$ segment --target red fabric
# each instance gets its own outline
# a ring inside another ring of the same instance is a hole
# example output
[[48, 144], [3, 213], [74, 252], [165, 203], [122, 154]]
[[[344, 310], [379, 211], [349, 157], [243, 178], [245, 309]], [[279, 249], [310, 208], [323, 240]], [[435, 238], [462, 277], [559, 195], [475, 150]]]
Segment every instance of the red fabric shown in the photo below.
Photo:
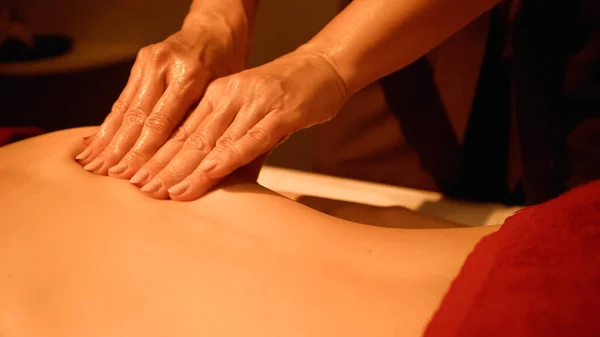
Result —
[[426, 330], [424, 337], [448, 337], [540, 336], [549, 337], [555, 336], [568, 337], [600, 336], [600, 181], [596, 181], [573, 190], [558, 198], [537, 206], [525, 208], [508, 219], [499, 231], [482, 239], [467, 260]]
[[44, 131], [37, 127], [0, 127], [0, 146], [6, 145], [16, 141], [35, 136], [44, 133]]

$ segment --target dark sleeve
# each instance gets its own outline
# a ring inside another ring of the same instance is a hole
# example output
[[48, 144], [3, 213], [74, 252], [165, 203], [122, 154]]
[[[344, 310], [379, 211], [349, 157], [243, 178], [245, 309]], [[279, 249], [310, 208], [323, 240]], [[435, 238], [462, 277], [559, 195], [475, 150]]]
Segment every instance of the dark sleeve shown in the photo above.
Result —
[[567, 153], [570, 164], [570, 171], [567, 188], [575, 187], [595, 179], [600, 179], [600, 0], [578, 0], [579, 6], [577, 29], [578, 33], [573, 36], [574, 43], [578, 45], [574, 53], [570, 54], [566, 61], [564, 75], [564, 89], [565, 100], [564, 113], [570, 115], [575, 124], [567, 139]]

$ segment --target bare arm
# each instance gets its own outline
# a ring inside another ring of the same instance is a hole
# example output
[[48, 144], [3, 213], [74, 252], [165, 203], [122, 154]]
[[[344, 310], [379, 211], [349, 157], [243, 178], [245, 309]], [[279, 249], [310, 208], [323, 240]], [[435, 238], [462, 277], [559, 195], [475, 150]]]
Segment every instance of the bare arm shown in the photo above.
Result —
[[299, 49], [303, 51], [315, 52], [326, 58], [337, 71], [346, 84], [349, 96], [368, 84], [413, 62], [470, 22], [495, 5], [500, 0], [464, 0], [460, 1], [440, 0], [355, 0], [310, 41]]
[[206, 21], [213, 22], [218, 25], [222, 24], [226, 26], [231, 35], [234, 47], [239, 48], [244, 54], [242, 57], [246, 59], [252, 35], [255, 18], [260, 0], [194, 0], [190, 6], [190, 10], [184, 21], [182, 28], [185, 29], [190, 28], [192, 29]]

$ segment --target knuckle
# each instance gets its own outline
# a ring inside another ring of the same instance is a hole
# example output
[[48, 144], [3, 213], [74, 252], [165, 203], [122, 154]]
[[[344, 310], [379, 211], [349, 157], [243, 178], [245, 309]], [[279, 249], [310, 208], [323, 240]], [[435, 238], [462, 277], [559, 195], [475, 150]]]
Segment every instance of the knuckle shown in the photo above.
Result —
[[144, 122], [146, 118], [146, 114], [145, 113], [141, 107], [136, 107], [134, 108], [130, 108], [126, 114], [124, 118], [125, 119], [125, 123], [131, 125], [142, 125]]
[[266, 128], [258, 126], [254, 126], [256, 127], [251, 128], [247, 133], [248, 138], [254, 142], [259, 144], [263, 144], [268, 143], [268, 142], [270, 138], [270, 134]]
[[172, 140], [178, 142], [182, 142], [186, 141], [187, 138], [189, 138], [190, 134], [184, 126], [181, 126], [177, 128], [172, 137]]
[[206, 136], [202, 133], [197, 132], [190, 135], [187, 139], [185, 144], [187, 149], [197, 151], [203, 153], [209, 153], [212, 148]]
[[167, 164], [168, 162], [156, 156], [152, 156], [147, 162], [144, 166], [152, 173], [157, 173], [163, 170]]
[[196, 96], [200, 97], [204, 89], [207, 92], [213, 91], [207, 85], [210, 80], [210, 76], [207, 72], [200, 68], [197, 69], [187, 70], [178, 78], [174, 78], [174, 82], [178, 82], [182, 85], [182, 89], [177, 93], [181, 95], [179, 96], [184, 96], [185, 93], [193, 92]]
[[264, 88], [270, 86], [271, 83], [270, 78], [269, 78], [265, 76], [261, 76], [254, 79], [254, 85], [258, 88]]
[[220, 92], [222, 87], [223, 89], [224, 85], [223, 82], [221, 79], [217, 79], [217, 80], [212, 81], [208, 86], [206, 90], [206, 96], [211, 97], [213, 97]]
[[138, 147], [132, 147], [128, 152], [125, 158], [125, 161], [128, 163], [140, 161], [142, 158], [142, 152], [140, 148]]
[[162, 43], [157, 43], [159, 44], [154, 44], [152, 47], [152, 60], [155, 61], [161, 61], [163, 60], [170, 55], [170, 49], [167, 45]]
[[143, 59], [148, 52], [148, 46], [140, 48], [137, 54], [136, 59], [138, 60]]
[[181, 167], [175, 163], [172, 164], [167, 166], [160, 174], [165, 176], [163, 177], [168, 177], [169, 180], [173, 180], [178, 181], [182, 180], [187, 176], [187, 172]]
[[112, 159], [118, 154], [120, 150], [120, 145], [116, 142], [112, 141], [112, 142], [108, 144], [102, 152], [102, 156], [106, 158], [107, 159]]
[[154, 133], [163, 133], [168, 132], [171, 128], [173, 124], [171, 118], [164, 114], [152, 114], [144, 120], [144, 127], [150, 131]]
[[118, 100], [112, 105], [111, 112], [113, 114], [123, 114], [126, 112], [127, 108], [127, 107], [122, 101]]
[[240, 159], [244, 157], [243, 155], [243, 151], [241, 151], [241, 149], [238, 145], [234, 144], [234, 145], [230, 147], [228, 152], [231, 157], [238, 158]]
[[241, 87], [243, 81], [240, 77], [240, 76], [233, 75], [228, 77], [222, 78], [220, 78], [213, 82], [215, 84], [215, 88], [221, 91], [228, 92], [236, 90]]
[[215, 145], [216, 145], [217, 148], [222, 149], [230, 148], [235, 142], [235, 140], [230, 136], [228, 135], [224, 135], [218, 139]]
[[207, 71], [202, 67], [194, 63], [192, 63], [184, 62], [182, 71], [184, 79], [191, 81], [198, 81], [204, 79], [206, 76]]
[[244, 160], [245, 154], [244, 156], [244, 151], [241, 151], [240, 147], [236, 144], [234, 144], [234, 145], [228, 148], [225, 152], [225, 157], [228, 161], [237, 165], [241, 165], [241, 164]]
[[243, 78], [241, 76], [237, 76], [233, 75], [226, 78], [223, 78], [221, 82], [221, 85], [227, 88], [235, 88], [239, 87], [242, 82], [243, 82]]

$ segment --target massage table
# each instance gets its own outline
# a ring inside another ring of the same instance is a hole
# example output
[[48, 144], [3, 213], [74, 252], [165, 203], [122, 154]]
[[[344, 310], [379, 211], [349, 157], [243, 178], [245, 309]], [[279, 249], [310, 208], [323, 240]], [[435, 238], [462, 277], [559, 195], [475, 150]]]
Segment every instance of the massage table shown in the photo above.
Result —
[[369, 182], [343, 178], [308, 172], [270, 166], [264, 166], [257, 181], [262, 185], [276, 191], [350, 202], [382, 207], [400, 206], [432, 216], [471, 226], [484, 226], [502, 224], [505, 219], [516, 211], [520, 207], [509, 207], [504, 205], [491, 203], [475, 203], [452, 200], [446, 198], [439, 193]]

